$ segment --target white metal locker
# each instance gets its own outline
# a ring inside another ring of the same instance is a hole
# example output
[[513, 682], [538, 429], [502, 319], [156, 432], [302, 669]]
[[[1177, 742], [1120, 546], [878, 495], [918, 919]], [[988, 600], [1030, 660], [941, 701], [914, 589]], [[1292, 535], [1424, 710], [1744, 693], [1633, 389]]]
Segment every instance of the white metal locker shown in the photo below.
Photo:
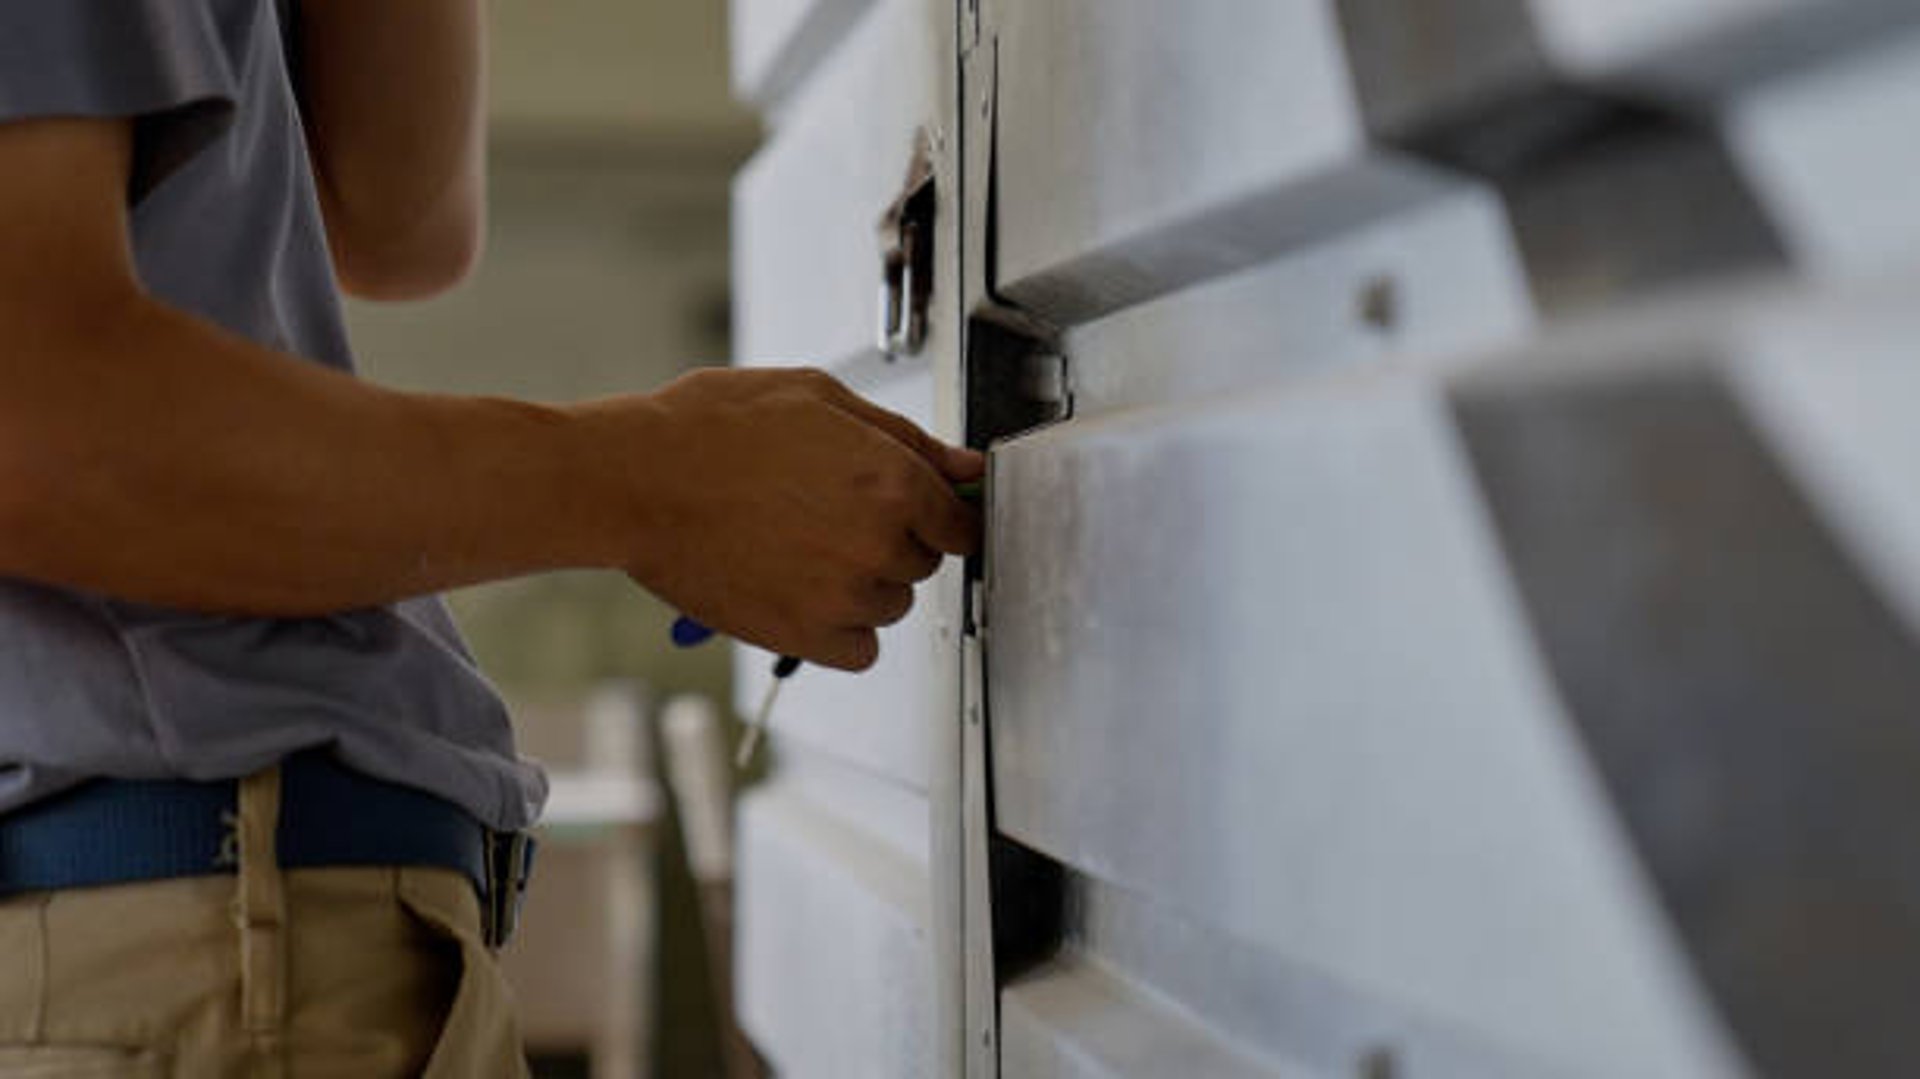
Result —
[[[1897, 0], [1724, 0], [1686, 5], [1585, 0], [985, 0], [741, 1], [740, 86], [774, 118], [775, 138], [739, 187], [742, 352], [826, 360], [893, 406], [993, 451], [986, 556], [937, 588], [876, 677], [795, 684], [774, 783], [746, 810], [743, 979], [752, 1034], [794, 1075], [1424, 1077], [1894, 1075], [1920, 1046], [1901, 1009], [1920, 986], [1920, 495], [1911, 288], [1920, 259], [1920, 202], [1908, 196], [1920, 101], [1920, 10]], [[867, 342], [881, 311], [875, 229], [919, 141], [939, 191], [935, 277], [923, 354], [889, 364]], [[838, 954], [867, 965], [828, 984], [804, 972]], [[845, 1031], [850, 1014], [907, 1032]]]
[[[740, 814], [737, 979], [743, 1027], [779, 1074], [799, 1076], [941, 1075], [930, 842], [934, 734], [953, 725], [939, 702], [952, 699], [958, 652], [940, 649], [940, 595], [958, 589], [958, 573], [925, 587], [914, 615], [882, 634], [882, 661], [858, 677], [808, 667], [784, 689], [772, 728], [768, 779], [747, 795]], [[893, 355], [878, 347], [886, 300], [884, 257], [899, 237], [889, 211], [918, 184], [944, 196], [957, 137], [951, 116], [955, 58], [952, 5], [926, 0], [740, 0], [734, 6], [735, 84], [768, 117], [769, 141], [741, 173], [735, 188], [736, 343], [746, 362], [824, 367], [863, 394], [929, 428], [957, 435], [954, 365], [957, 291], [949, 274], [924, 298], [924, 343]], [[771, 656], [743, 649], [736, 659], [741, 711], [755, 708], [770, 679]], [[957, 245], [955, 221], [915, 220], [937, 249]]]

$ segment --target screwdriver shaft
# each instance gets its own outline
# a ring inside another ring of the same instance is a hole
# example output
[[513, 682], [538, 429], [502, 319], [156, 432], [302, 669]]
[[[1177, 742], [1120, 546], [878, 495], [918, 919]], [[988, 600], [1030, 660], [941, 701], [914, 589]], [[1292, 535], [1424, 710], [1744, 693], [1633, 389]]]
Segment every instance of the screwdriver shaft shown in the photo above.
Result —
[[787, 678], [776, 674], [763, 697], [760, 706], [744, 730], [736, 755], [736, 769], [746, 769], [753, 761], [771, 718], [773, 708], [782, 687]]

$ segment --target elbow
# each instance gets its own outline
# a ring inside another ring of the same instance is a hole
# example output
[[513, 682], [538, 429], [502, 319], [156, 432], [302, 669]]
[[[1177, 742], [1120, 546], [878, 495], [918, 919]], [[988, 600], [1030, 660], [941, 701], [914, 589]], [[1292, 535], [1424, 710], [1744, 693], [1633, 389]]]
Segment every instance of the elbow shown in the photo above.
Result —
[[469, 277], [482, 256], [486, 223], [484, 183], [481, 179], [409, 192], [384, 191], [330, 182], [321, 176], [320, 201], [337, 280], [345, 293], [364, 300], [395, 302], [428, 299], [451, 290]]
[[477, 266], [484, 248], [482, 224], [478, 213], [456, 215], [460, 219], [410, 231], [369, 228], [329, 232], [336, 276], [344, 292], [359, 299], [381, 302], [419, 301], [441, 295], [465, 281]]

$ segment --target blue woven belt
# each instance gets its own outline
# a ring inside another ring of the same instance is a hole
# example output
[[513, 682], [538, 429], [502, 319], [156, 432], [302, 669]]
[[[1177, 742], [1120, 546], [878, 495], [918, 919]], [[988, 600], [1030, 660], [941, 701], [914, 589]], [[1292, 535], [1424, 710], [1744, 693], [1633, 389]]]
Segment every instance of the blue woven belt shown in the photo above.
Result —
[[[356, 866], [445, 868], [465, 874], [480, 898], [488, 943], [497, 947], [513, 933], [531, 869], [534, 844], [524, 833], [494, 833], [457, 806], [424, 792], [364, 776], [337, 763], [325, 751], [306, 751], [282, 761], [282, 802], [277, 837], [279, 863], [287, 869]], [[0, 896], [26, 892], [234, 873], [236, 869], [237, 782], [146, 781], [102, 779], [0, 817]]]

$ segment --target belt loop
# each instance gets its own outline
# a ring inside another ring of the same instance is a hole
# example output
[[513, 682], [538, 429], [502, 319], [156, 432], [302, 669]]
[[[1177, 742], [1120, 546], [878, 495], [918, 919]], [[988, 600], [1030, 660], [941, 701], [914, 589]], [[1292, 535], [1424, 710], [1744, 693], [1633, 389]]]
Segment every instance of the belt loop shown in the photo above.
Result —
[[277, 838], [283, 776], [277, 765], [239, 781], [238, 832], [239, 863], [236, 916], [240, 935], [242, 1023], [259, 1058], [257, 1075], [281, 1075], [281, 1042], [285, 1008], [285, 893], [277, 852]]

